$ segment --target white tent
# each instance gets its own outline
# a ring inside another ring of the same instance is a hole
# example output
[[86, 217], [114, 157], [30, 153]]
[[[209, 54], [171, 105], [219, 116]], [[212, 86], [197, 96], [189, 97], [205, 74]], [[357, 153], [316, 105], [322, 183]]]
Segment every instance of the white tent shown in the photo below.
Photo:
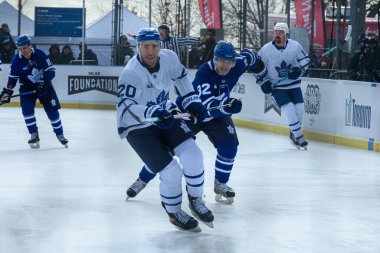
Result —
[[[13, 6], [6, 1], [4, 1], [0, 3], [0, 24], [5, 23], [7, 23], [11, 31], [12, 36], [17, 36], [18, 18], [18, 10]], [[20, 34], [26, 34], [30, 36], [34, 36], [34, 21], [26, 16], [22, 14], [21, 17], [21, 27]]]
[[[113, 32], [112, 27], [112, 21], [113, 13], [111, 10], [110, 12], [97, 20], [90, 24], [86, 30], [86, 38], [103, 38], [111, 40]], [[126, 7], [123, 7], [122, 26], [122, 34], [137, 34], [140, 29], [150, 26], [148, 25], [150, 24], [133, 13], [129, 11]]]

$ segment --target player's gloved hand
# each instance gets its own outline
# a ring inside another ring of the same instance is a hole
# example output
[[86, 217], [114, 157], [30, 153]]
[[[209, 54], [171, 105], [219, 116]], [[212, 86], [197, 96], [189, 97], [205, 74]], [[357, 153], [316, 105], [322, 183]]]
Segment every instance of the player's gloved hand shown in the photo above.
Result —
[[270, 94], [272, 93], [274, 89], [273, 90], [273, 85], [271, 81], [268, 79], [260, 79], [262, 80], [257, 79], [257, 84], [259, 84], [261, 89], [264, 94]]
[[303, 73], [303, 70], [301, 68], [297, 67], [293, 67], [289, 72], [288, 74], [288, 78], [294, 80], [298, 79]]
[[239, 100], [235, 98], [228, 98], [223, 104], [229, 106], [224, 107], [222, 110], [227, 113], [230, 114], [235, 114], [240, 112], [242, 108], [242, 102]]
[[4, 87], [1, 92], [0, 95], [0, 105], [5, 103], [9, 103], [11, 99], [12, 94], [14, 93], [13, 90], [8, 89]]
[[36, 93], [37, 97], [42, 97], [47, 95], [47, 86], [44, 82], [40, 82], [37, 84]]
[[168, 111], [157, 105], [153, 105], [153, 106], [148, 107], [145, 112], [145, 118], [159, 118], [159, 121], [153, 123], [153, 124], [162, 129], [168, 129], [172, 127], [174, 123], [174, 118], [172, 114]]
[[209, 116], [208, 112], [206, 108], [202, 103], [198, 95], [194, 92], [190, 92], [190, 93], [183, 97], [182, 100], [182, 107], [187, 111], [192, 114], [193, 114], [194, 120], [195, 118], [194, 123], [201, 122], [207, 117]]

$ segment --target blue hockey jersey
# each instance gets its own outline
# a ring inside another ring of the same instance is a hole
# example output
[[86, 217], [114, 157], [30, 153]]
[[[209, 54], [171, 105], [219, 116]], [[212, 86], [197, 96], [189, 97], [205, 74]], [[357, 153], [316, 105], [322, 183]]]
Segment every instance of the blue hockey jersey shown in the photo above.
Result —
[[[236, 60], [236, 63], [226, 75], [218, 75], [214, 61], [210, 61], [199, 67], [193, 82], [194, 90], [198, 92], [203, 104], [208, 108], [223, 105], [226, 99], [230, 98], [230, 92], [238, 82], [239, 78], [249, 69], [257, 74], [266, 72], [266, 68], [260, 63], [257, 54], [248, 49], [244, 49], [239, 55]], [[204, 121], [208, 121], [215, 117], [220, 117], [223, 113], [223, 111], [213, 111], [213, 117], [206, 118]]]
[[32, 54], [29, 60], [25, 58], [19, 53], [14, 56], [12, 60], [8, 81], [8, 86], [15, 87], [18, 80], [20, 84], [20, 92], [35, 90], [37, 86], [38, 82], [43, 82], [49, 84], [51, 84], [52, 79], [55, 77], [55, 68], [46, 55], [42, 50], [36, 49], [32, 49]]

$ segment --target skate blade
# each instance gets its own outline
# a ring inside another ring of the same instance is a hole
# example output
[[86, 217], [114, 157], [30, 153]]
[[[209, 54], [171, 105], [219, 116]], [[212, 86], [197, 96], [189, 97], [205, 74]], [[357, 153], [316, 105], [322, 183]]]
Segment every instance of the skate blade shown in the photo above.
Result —
[[213, 222], [208, 222], [204, 221], [201, 219], [199, 217], [196, 213], [191, 210], [191, 212], [194, 216], [194, 217], [207, 226], [211, 228], [214, 228]]
[[35, 149], [39, 149], [40, 147], [40, 146], [39, 142], [35, 142], [37, 143], [32, 143], [28, 144], [30, 145], [30, 148]]
[[64, 147], [67, 148], [68, 148], [68, 144], [64, 144]]
[[190, 229], [187, 229], [187, 230], [174, 225], [176, 229], [180, 230], [181, 231], [188, 232], [192, 232], [197, 233], [201, 232], [201, 228], [198, 226], [194, 228]]
[[297, 145], [293, 143], [294, 142], [290, 140], [291, 145], [298, 149], [300, 149], [300, 146]]
[[227, 204], [232, 204], [234, 201], [234, 197], [224, 197], [220, 194], [216, 194], [215, 199], [216, 202]]

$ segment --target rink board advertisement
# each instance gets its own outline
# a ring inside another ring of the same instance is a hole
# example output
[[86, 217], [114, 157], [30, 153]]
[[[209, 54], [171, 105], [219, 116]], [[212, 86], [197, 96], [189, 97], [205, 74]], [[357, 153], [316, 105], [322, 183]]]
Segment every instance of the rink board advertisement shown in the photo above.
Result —
[[[376, 148], [380, 138], [380, 89], [377, 84], [339, 80], [334, 80], [311, 78], [302, 78], [302, 90], [305, 102], [305, 112], [303, 120], [303, 128], [312, 133], [319, 133], [329, 136], [333, 139], [345, 138], [349, 140], [357, 140], [364, 143], [368, 142], [368, 149]], [[70, 108], [115, 108], [118, 78], [123, 67], [85, 66], [68, 66], [58, 65], [53, 83], [63, 107]], [[231, 92], [231, 96], [242, 100], [243, 106], [242, 110], [239, 114], [233, 115], [234, 119], [262, 126], [269, 126], [260, 129], [271, 131], [277, 131], [276, 128], [287, 129], [287, 122], [281, 115], [281, 111], [273, 101], [270, 95], [263, 94], [252, 74], [245, 73]], [[0, 79], [2, 86], [6, 86], [9, 70], [9, 64], [3, 64], [3, 70], [0, 74]], [[194, 78], [195, 70], [189, 70], [188, 75], [191, 82]], [[174, 87], [171, 92], [171, 100], [175, 99]], [[18, 101], [18, 97], [11, 100]]]
[[379, 141], [380, 137], [380, 110], [379, 112], [380, 104], [380, 89], [378, 85], [364, 82], [340, 81], [338, 87], [337, 97], [336, 98], [338, 103], [336, 117], [337, 131], [336, 136], [351, 137], [355, 139], [367, 140], [368, 141], [375, 140]]
[[304, 99], [304, 107], [305, 111], [302, 125], [305, 130], [309, 130], [317, 132], [331, 135], [335, 135], [336, 128], [335, 123], [335, 117], [337, 110], [337, 102], [334, 97], [337, 92], [336, 80], [321, 79], [313, 78], [303, 78], [301, 87]]

